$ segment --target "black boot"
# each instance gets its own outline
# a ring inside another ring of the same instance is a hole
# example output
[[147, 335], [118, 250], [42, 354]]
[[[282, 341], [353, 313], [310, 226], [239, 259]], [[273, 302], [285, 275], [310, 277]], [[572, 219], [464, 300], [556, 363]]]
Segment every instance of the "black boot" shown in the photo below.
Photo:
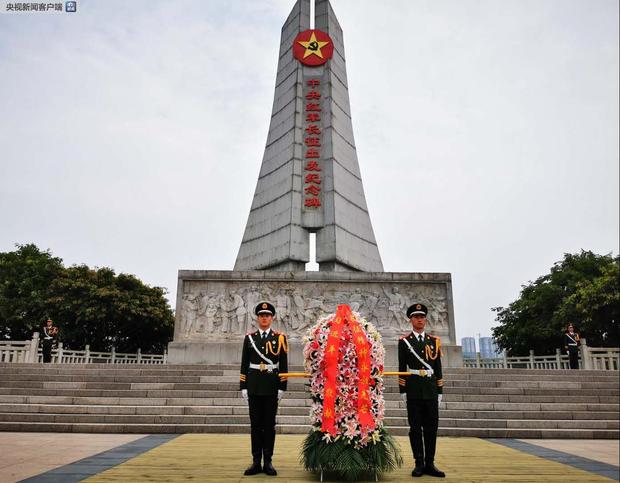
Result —
[[252, 465], [247, 468], [244, 472], [244, 475], [249, 476], [258, 474], [262, 472], [262, 469], [260, 461], [255, 460]]
[[424, 471], [424, 451], [422, 442], [422, 438], [420, 434], [416, 434], [415, 435], [413, 431], [409, 431], [409, 438], [412, 451], [415, 461], [415, 467], [412, 472], [412, 477], [419, 477], [423, 475]]
[[278, 475], [276, 470], [273, 466], [271, 462], [272, 461], [265, 461], [263, 469], [264, 473], [270, 476], [274, 476]]
[[424, 468], [424, 473], [430, 476], [438, 477], [442, 478], [445, 477], [445, 473], [441, 471], [435, 466], [433, 461], [429, 461]]
[[415, 477], [420, 477], [424, 474], [425, 470], [424, 462], [420, 459], [416, 459], [415, 466], [412, 472], [412, 476]]

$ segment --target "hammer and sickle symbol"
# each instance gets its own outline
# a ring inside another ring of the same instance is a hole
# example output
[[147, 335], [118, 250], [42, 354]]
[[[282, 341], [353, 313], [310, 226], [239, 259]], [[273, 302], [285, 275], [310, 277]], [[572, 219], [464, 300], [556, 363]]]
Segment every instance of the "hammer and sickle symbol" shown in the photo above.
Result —
[[310, 51], [311, 50], [314, 51], [318, 50], [318, 42], [314, 41], [312, 42], [310, 42], [308, 47]]

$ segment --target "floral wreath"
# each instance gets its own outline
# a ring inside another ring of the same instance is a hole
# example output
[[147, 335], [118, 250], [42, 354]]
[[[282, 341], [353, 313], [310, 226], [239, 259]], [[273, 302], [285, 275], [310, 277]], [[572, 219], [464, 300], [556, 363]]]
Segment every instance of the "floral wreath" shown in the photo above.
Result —
[[[396, 444], [383, 427], [385, 409], [383, 375], [385, 353], [381, 335], [374, 326], [347, 305], [340, 305], [335, 313], [322, 318], [309, 330], [304, 338], [305, 371], [310, 373], [310, 387], [312, 402], [310, 413], [312, 429], [304, 444], [302, 458], [306, 469], [336, 472], [348, 479], [356, 478], [365, 472], [377, 473], [394, 469], [401, 461]], [[342, 457], [342, 451], [356, 453], [353, 458], [357, 463]], [[349, 466], [342, 467], [343, 461], [350, 461]], [[333, 448], [332, 457], [326, 447]]]

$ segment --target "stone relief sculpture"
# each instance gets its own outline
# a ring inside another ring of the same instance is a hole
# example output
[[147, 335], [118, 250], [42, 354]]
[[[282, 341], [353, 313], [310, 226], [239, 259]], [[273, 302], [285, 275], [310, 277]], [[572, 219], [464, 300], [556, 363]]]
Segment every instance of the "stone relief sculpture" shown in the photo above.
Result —
[[233, 313], [235, 317], [236, 323], [236, 327], [233, 329], [235, 333], [240, 334], [245, 332], [246, 318], [247, 311], [245, 305], [243, 298], [237, 292], [233, 290], [231, 293], [232, 303], [231, 313]]
[[195, 324], [198, 314], [198, 304], [195, 296], [188, 294], [184, 294], [182, 300], [183, 298], [183, 318], [182, 331], [186, 337], [193, 333], [195, 328]]
[[186, 283], [185, 292], [181, 298], [180, 327], [179, 338], [185, 340], [234, 340], [255, 327], [254, 307], [260, 300], [269, 300], [275, 305], [277, 314], [274, 327], [288, 334], [291, 340], [299, 340], [308, 328], [322, 316], [334, 312], [338, 304], [348, 303], [352, 309], [374, 324], [388, 341], [411, 330], [410, 325], [404, 314], [409, 304], [419, 300], [429, 306], [428, 331], [440, 336], [449, 336], [449, 317], [445, 286], [441, 284], [359, 284], [352, 282], [348, 286], [343, 283], [320, 286], [309, 284], [305, 286], [280, 281], [257, 284], [245, 282]]

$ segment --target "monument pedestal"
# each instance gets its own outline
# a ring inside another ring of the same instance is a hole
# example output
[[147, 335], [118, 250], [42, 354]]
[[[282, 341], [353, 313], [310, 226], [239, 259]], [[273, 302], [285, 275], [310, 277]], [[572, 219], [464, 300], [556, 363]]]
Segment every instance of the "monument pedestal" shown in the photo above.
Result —
[[[170, 342], [168, 348], [168, 362], [174, 364], [228, 364], [239, 365], [241, 360], [242, 336], [235, 341], [230, 340], [223, 342], [194, 341]], [[442, 367], [463, 367], [462, 347], [454, 344], [445, 344], [442, 337]], [[386, 370], [397, 370], [398, 364], [398, 338], [388, 341], [384, 339], [384, 346], [386, 351], [385, 360]], [[299, 342], [291, 342], [289, 348], [289, 366], [303, 366], [304, 362], [303, 355], [303, 344]]]
[[239, 364], [243, 336], [248, 332], [256, 329], [254, 308], [259, 301], [268, 300], [277, 308], [272, 329], [286, 333], [290, 341], [289, 360], [290, 365], [303, 365], [302, 348], [304, 335], [321, 317], [334, 312], [339, 304], [346, 304], [378, 328], [386, 348], [386, 367], [397, 366], [397, 344], [399, 337], [411, 331], [411, 325], [405, 314], [406, 308], [415, 301], [423, 303], [429, 307], [427, 333], [441, 337], [446, 367], [459, 367], [463, 364], [460, 347], [456, 346], [451, 276], [447, 273], [331, 272], [242, 271], [207, 271], [179, 270], [174, 340], [168, 346], [168, 361], [173, 364], [186, 363]]

